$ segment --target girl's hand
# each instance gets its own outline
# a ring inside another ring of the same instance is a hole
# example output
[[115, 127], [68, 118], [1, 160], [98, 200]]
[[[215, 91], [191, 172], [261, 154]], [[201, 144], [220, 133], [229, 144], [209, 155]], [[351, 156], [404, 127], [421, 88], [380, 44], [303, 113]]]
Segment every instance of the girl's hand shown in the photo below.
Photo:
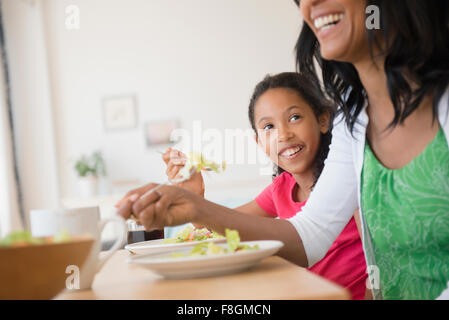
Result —
[[[166, 174], [169, 180], [177, 179], [180, 178], [179, 172], [185, 164], [187, 159], [186, 155], [176, 149], [168, 148], [162, 156], [163, 161], [167, 164]], [[205, 188], [204, 181], [201, 172], [195, 172], [190, 178], [189, 180], [179, 183], [173, 184], [193, 192], [199, 195], [204, 196]]]
[[157, 184], [147, 184], [147, 185], [129, 192], [129, 197], [124, 197], [118, 209], [118, 214], [128, 220], [133, 214], [145, 228], [148, 231], [157, 229], [161, 229], [165, 226], [173, 226], [195, 221], [198, 213], [197, 207], [201, 200], [205, 201], [199, 196], [185, 189], [175, 186], [163, 186], [157, 190], [143, 197], [130, 201], [132, 195], [142, 193], [157, 186]]

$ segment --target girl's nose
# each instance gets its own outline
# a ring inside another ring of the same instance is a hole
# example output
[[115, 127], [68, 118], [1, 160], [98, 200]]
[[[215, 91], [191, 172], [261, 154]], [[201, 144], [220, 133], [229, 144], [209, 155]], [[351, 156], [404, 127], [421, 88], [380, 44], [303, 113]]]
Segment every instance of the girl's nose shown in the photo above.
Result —
[[279, 128], [278, 131], [278, 141], [280, 142], [284, 141], [288, 141], [293, 135], [293, 133], [287, 128], [283, 127], [285, 128]]

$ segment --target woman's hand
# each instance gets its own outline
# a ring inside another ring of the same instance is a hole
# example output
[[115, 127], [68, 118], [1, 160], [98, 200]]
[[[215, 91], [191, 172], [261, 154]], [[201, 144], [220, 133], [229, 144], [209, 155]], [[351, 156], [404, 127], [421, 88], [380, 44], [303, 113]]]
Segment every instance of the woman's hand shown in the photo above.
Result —
[[[180, 178], [179, 172], [184, 166], [186, 162], [187, 158], [183, 153], [175, 149], [168, 148], [162, 156], [163, 161], [167, 164], [166, 174], [169, 180], [177, 179]], [[205, 188], [204, 181], [201, 172], [195, 172], [190, 178], [189, 180], [179, 183], [173, 184], [193, 192], [199, 195], [204, 196]]]
[[182, 225], [189, 222], [206, 227], [224, 235], [226, 228], [238, 230], [242, 241], [248, 241], [264, 239], [271, 239], [283, 241], [284, 247], [277, 253], [282, 257], [303, 267], [308, 265], [304, 247], [298, 233], [292, 223], [286, 220], [268, 218], [241, 213], [235, 210], [213, 203], [194, 193], [177, 186], [163, 186], [148, 195], [142, 196], [138, 195], [157, 186], [157, 184], [149, 184], [131, 191], [123, 198], [117, 214], [128, 220], [133, 214], [144, 226], [147, 231], [159, 230], [166, 226]]
[[197, 212], [196, 205], [200, 202], [197, 200], [204, 200], [199, 196], [185, 189], [175, 186], [162, 186], [157, 190], [145, 196], [141, 197], [145, 192], [157, 186], [157, 184], [148, 184], [140, 188], [130, 191], [118, 204], [118, 214], [128, 220], [133, 214], [145, 228], [148, 231], [157, 229], [161, 229], [165, 226], [173, 226], [195, 221], [197, 217]]
[[[126, 194], [122, 199], [118, 201], [115, 205], [116, 208], [119, 209], [124, 206], [130, 206], [145, 193], [151, 189], [152, 184], [148, 184], [138, 188], [134, 189], [126, 193]], [[130, 218], [133, 219], [132, 215]]]

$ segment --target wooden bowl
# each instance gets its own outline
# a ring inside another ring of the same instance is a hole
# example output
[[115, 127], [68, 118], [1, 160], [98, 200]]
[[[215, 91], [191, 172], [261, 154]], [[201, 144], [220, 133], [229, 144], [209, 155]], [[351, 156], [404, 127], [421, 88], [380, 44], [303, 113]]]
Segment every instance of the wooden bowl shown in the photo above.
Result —
[[54, 297], [66, 287], [66, 280], [74, 271], [66, 272], [67, 267], [71, 265], [79, 266], [80, 270], [87, 258], [94, 241], [92, 237], [73, 237], [71, 241], [60, 243], [52, 243], [6, 247], [0, 247], [0, 299], [50, 299]]

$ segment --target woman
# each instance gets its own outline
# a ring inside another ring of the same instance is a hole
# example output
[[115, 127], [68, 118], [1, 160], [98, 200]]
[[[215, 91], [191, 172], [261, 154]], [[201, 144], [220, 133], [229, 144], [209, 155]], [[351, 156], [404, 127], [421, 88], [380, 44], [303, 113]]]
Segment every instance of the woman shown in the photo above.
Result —
[[[314, 55], [322, 67], [322, 74], [326, 93], [337, 102], [341, 113], [334, 124], [332, 144], [322, 173], [301, 214], [287, 220], [276, 220], [246, 215], [210, 202], [192, 193], [177, 187], [163, 187], [156, 193], [132, 201], [129, 196], [133, 194], [140, 195], [156, 185], [151, 184], [129, 192], [118, 212], [126, 218], [133, 214], [149, 229], [191, 222], [200, 224], [220, 232], [227, 228], [237, 229], [244, 240], [275, 239], [283, 241], [285, 245], [279, 255], [302, 266], [312, 266], [321, 259], [359, 206], [363, 230], [363, 242], [367, 265], [372, 268], [373, 298], [402, 299], [433, 299], [440, 295], [449, 279], [449, 89], [449, 29], [449, 6], [448, 2], [386, 0], [367, 3], [357, 0], [301, 0], [300, 9], [305, 22], [297, 46], [297, 63], [301, 71], [310, 73], [318, 79], [311, 60]], [[380, 14], [380, 30], [366, 30], [365, 9], [370, 4], [375, 4]]]
[[[320, 89], [312, 83], [308, 77], [296, 72], [286, 72], [274, 75], [268, 75], [256, 85], [248, 107], [248, 117], [258, 145], [261, 149], [274, 163], [273, 180], [256, 198], [234, 209], [240, 212], [265, 217], [288, 219], [300, 213], [322, 171], [332, 137], [329, 126], [333, 114], [331, 105], [324, 99]], [[307, 270], [349, 289], [352, 299], [364, 299], [367, 279], [365, 259], [358, 226], [355, 218], [352, 218], [321, 260]], [[170, 181], [177, 179], [186, 162], [186, 156], [174, 149], [169, 148], [162, 157], [167, 166], [166, 172]], [[189, 180], [177, 185], [204, 196], [205, 186], [201, 172], [193, 174]], [[273, 152], [273, 146], [277, 146], [277, 152]]]

